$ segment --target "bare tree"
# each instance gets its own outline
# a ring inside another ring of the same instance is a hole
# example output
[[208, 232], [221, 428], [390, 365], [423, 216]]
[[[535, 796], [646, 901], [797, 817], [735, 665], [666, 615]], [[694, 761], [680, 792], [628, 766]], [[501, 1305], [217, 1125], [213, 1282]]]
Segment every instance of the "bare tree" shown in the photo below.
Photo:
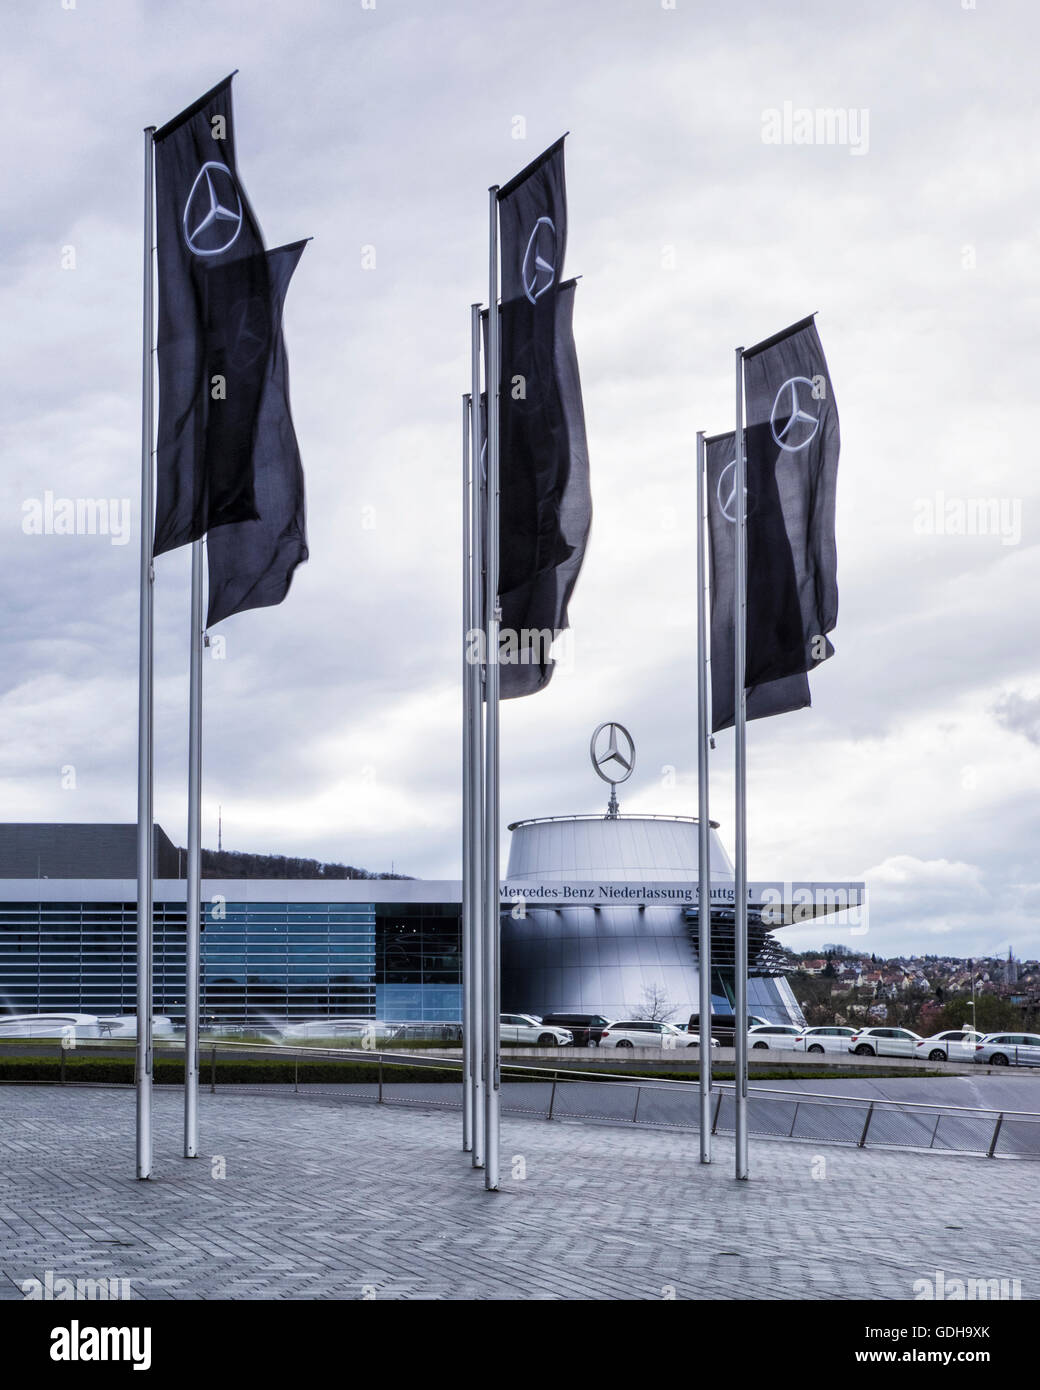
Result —
[[677, 1006], [671, 1004], [666, 992], [661, 986], [655, 983], [644, 988], [641, 1004], [630, 1011], [633, 1020], [643, 1020], [661, 1022], [668, 1022], [676, 1012]]

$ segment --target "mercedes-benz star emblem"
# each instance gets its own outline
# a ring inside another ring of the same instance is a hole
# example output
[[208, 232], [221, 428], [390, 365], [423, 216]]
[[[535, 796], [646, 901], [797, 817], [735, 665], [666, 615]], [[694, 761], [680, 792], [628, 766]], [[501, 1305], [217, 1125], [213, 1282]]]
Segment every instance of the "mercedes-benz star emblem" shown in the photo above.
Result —
[[556, 232], [552, 220], [544, 215], [537, 220], [530, 236], [522, 264], [521, 279], [526, 297], [533, 304], [553, 285], [556, 273]]
[[182, 221], [185, 241], [192, 253], [198, 256], [215, 256], [227, 251], [239, 236], [243, 221], [243, 208], [234, 177], [227, 165], [214, 161], [207, 161], [199, 170], [185, 204]]
[[[723, 469], [720, 475], [717, 487], [717, 497], [720, 510], [724, 518], [731, 523], [735, 523], [737, 519], [736, 490], [736, 459], [734, 458]], [[745, 484], [744, 491], [745, 507], [746, 515], [754, 510], [754, 506], [748, 507], [748, 492]]]
[[236, 302], [229, 315], [230, 361], [237, 369], [244, 370], [253, 365], [267, 348], [269, 339], [268, 308], [264, 300], [257, 295]]
[[[634, 741], [625, 727], [614, 721], [600, 724], [594, 731], [590, 745], [590, 755], [594, 769], [601, 778], [612, 785], [628, 780], [634, 770], [635, 758]], [[606, 730], [610, 735], [603, 740], [599, 737]], [[624, 752], [618, 741], [619, 734], [623, 740]]]
[[[819, 417], [802, 408], [799, 399], [812, 400], [813, 381], [804, 377], [795, 377], [785, 381], [778, 391], [771, 411], [770, 426], [774, 440], [779, 447], [790, 452], [797, 452], [805, 448], [813, 439], [819, 427]], [[777, 428], [778, 418], [786, 418], [782, 428]], [[805, 387], [806, 391], [800, 392], [800, 387]]]

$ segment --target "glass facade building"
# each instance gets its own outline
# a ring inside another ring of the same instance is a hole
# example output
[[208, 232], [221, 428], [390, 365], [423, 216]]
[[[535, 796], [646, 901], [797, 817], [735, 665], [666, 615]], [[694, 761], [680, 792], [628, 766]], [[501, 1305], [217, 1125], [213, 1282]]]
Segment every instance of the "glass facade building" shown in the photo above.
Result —
[[[343, 1016], [419, 1021], [458, 1021], [461, 1016], [461, 958], [460, 911], [457, 904], [296, 901], [239, 901], [221, 896], [202, 904], [200, 1006], [205, 1022], [241, 1023]], [[74, 1011], [111, 1016], [136, 1012], [136, 904], [132, 901], [28, 901], [0, 901], [0, 1010], [19, 1013]], [[154, 936], [154, 1009], [176, 1021], [184, 1016], [185, 904], [156, 898]]]
[[456, 904], [415, 903], [407, 904], [381, 904], [376, 907], [375, 962], [375, 1016], [386, 1021], [405, 1020], [429, 1022], [461, 1022], [462, 1012], [461, 986], [462, 966], [460, 907]]
[[[256, 1024], [343, 1018], [432, 1023], [461, 1021], [461, 883], [449, 880], [315, 878], [205, 879], [202, 917], [200, 1001], [204, 1024]], [[698, 879], [698, 824], [686, 816], [553, 817], [514, 824], [501, 925], [502, 1005], [509, 1012], [586, 1011], [618, 1019], [638, 1008], [649, 992], [665, 996], [679, 1018], [696, 1009], [699, 995], [697, 910], [688, 892]], [[25, 824], [0, 826], [0, 1013], [79, 1013], [113, 1017], [136, 1013], [136, 828], [132, 825]], [[156, 826], [156, 877], [154, 881], [154, 1010], [177, 1023], [183, 1019], [185, 987], [185, 886], [178, 851]], [[800, 1021], [800, 1012], [783, 974], [783, 960], [759, 912], [766, 888], [786, 903], [793, 885], [759, 885], [759, 898], [749, 902], [749, 1007], [772, 1022]], [[710, 830], [713, 1003], [728, 1012], [733, 994], [733, 868], [713, 825]], [[862, 884], [817, 886], [860, 892]], [[560, 907], [547, 905], [562, 889]]]
[[[15, 1013], [54, 1012], [87, 1012], [116, 1015], [134, 1013], [136, 1006], [137, 907], [134, 901], [0, 901], [0, 1008]], [[183, 1012], [185, 957], [185, 903], [155, 903], [154, 920], [155, 1012], [166, 1014], [175, 1002]]]

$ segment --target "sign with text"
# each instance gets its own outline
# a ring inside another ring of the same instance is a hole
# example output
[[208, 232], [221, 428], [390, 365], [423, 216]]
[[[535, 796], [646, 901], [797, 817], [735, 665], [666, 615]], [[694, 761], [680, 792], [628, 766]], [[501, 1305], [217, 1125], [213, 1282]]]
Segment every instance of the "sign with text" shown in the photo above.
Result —
[[[696, 881], [652, 882], [511, 882], [507, 880], [501, 886], [502, 905], [558, 908], [579, 906], [696, 907], [699, 901], [699, 886]], [[761, 909], [763, 924], [779, 926], [861, 907], [866, 903], [866, 890], [863, 882], [792, 882], [772, 881], [750, 883], [747, 888], [748, 905]], [[716, 881], [711, 884], [710, 901], [713, 907], [724, 908], [735, 904], [735, 884], [731, 881]]]

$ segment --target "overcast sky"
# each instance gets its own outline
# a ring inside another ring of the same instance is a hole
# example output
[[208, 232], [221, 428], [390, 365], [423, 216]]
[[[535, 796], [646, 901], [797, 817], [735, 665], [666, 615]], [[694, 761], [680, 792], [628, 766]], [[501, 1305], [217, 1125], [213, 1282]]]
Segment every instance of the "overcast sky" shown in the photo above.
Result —
[[[312, 235], [285, 312], [294, 415], [307, 477], [310, 555], [284, 604], [222, 623], [227, 657], [205, 663], [204, 844], [215, 847], [220, 803], [226, 849], [296, 853], [432, 878], [460, 875], [460, 394], [468, 387], [468, 305], [486, 297], [487, 195], [567, 129], [568, 274], [581, 274], [574, 322], [585, 396], [595, 515], [588, 554], [571, 608], [575, 658], [541, 695], [502, 706], [502, 819], [600, 810], [607, 793], [587, 762], [591, 728], [612, 717], [632, 729], [639, 758], [622, 810], [695, 814], [694, 433], [731, 427], [733, 351], [817, 309], [843, 431], [837, 514], [840, 599], [835, 658], [812, 675], [813, 709], [748, 726], [750, 877], [866, 879], [871, 889], [870, 950], [1040, 953], [1040, 636], [1035, 342], [1040, 303], [1035, 66], [1040, 16], [1033, 0], [729, 3], [671, 0], [250, 0], [9, 0], [5, 7], [4, 156], [0, 314], [4, 327], [0, 539], [7, 593], [0, 615], [0, 795], [6, 820], [128, 821], [135, 819], [143, 126], [163, 123], [233, 69], [238, 168], [271, 247]], [[183, 845], [186, 815], [188, 551], [160, 557], [156, 567], [156, 819]], [[129, 499], [134, 526], [127, 545], [104, 537], [25, 534], [26, 503], [53, 496]], [[985, 497], [1002, 503], [1001, 535], [940, 534], [937, 494], [958, 506]], [[774, 143], [786, 105], [790, 122], [821, 107], [850, 116], [848, 143]], [[732, 732], [713, 753], [712, 809], [732, 850]], [[836, 939], [834, 926], [784, 932], [795, 947]]]

